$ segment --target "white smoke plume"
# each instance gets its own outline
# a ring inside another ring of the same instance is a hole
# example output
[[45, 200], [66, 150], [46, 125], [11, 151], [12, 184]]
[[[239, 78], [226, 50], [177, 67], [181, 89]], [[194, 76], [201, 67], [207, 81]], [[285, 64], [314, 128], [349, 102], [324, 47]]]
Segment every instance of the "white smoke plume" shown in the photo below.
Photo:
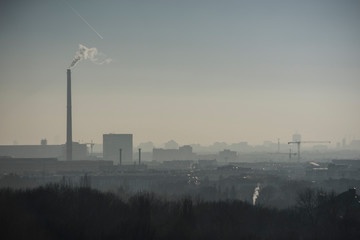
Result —
[[259, 195], [260, 189], [260, 184], [258, 183], [254, 190], [253, 197], [253, 204], [254, 206]]
[[[105, 58], [107, 57], [103, 54], [98, 52], [99, 51], [95, 48], [88, 48], [85, 46], [81, 44], [79, 44], [79, 49], [76, 53], [72, 62], [69, 67], [69, 68], [73, 68], [77, 63], [83, 59], [88, 59], [94, 63], [100, 65], [107, 63], [109, 63], [113, 60], [110, 58]], [[101, 57], [102, 59], [97, 58], [97, 57]]]

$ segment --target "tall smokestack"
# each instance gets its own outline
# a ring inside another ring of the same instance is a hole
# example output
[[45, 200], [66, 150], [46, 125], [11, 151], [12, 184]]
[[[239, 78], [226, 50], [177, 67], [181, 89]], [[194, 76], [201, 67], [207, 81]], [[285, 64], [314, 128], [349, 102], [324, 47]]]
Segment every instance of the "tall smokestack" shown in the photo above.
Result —
[[67, 132], [66, 151], [66, 160], [71, 161], [72, 159], [72, 122], [71, 97], [71, 70], [69, 69], [67, 69]]

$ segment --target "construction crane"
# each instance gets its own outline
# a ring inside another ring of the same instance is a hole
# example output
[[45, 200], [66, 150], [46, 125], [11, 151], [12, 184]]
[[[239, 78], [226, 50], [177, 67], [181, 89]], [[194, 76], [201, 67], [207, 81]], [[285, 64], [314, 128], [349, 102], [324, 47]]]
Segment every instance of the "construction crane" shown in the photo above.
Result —
[[293, 142], [288, 142], [288, 144], [297, 144], [298, 151], [297, 156], [298, 154], [298, 162], [300, 159], [300, 145], [303, 143], [325, 143], [329, 144], [332, 142], [328, 141], [291, 141]]
[[291, 156], [293, 155], [295, 156], [298, 154], [296, 153], [292, 153], [291, 147], [289, 150], [289, 160], [291, 160]]
[[91, 157], [93, 154], [93, 148], [95, 144], [96, 143], [93, 143], [92, 139], [90, 143], [85, 143], [86, 145], [90, 145], [91, 152], [90, 153]]

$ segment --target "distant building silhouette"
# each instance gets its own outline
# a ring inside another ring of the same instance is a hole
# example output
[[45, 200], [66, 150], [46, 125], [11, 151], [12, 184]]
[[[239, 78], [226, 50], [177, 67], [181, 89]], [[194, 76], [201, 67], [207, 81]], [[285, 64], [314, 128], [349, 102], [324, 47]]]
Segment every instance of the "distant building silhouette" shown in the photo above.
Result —
[[119, 150], [121, 147], [122, 151], [122, 164], [131, 164], [133, 161], [133, 135], [131, 134], [103, 134], [103, 159], [106, 160], [110, 160], [114, 162], [114, 163], [118, 163], [119, 161]]
[[65, 161], [58, 161], [57, 158], [18, 158], [4, 157], [0, 157], [0, 174], [7, 174], [11, 173], [20, 174], [33, 174], [47, 172], [47, 173], [60, 174], [72, 172], [82, 173], [85, 172], [98, 172], [104, 169], [113, 167], [113, 163], [110, 161], [81, 160]]
[[47, 145], [47, 139], [41, 139], [41, 145]]
[[349, 148], [352, 149], [356, 150], [360, 150], [360, 140], [354, 140], [349, 144]]
[[219, 161], [224, 162], [233, 162], [238, 160], [237, 153], [237, 152], [229, 150], [230, 149], [224, 149], [224, 150], [219, 152], [218, 159]]
[[[61, 160], [66, 159], [66, 144], [60, 145], [47, 145], [46, 141], [42, 140], [40, 145], [0, 145], [0, 156], [10, 156], [16, 158], [57, 158]], [[73, 142], [72, 146], [73, 152], [73, 160], [84, 160], [88, 158], [88, 153], [86, 144], [81, 144], [77, 142]]]
[[173, 140], [171, 140], [169, 141], [164, 144], [164, 148], [167, 149], [177, 149], [179, 146], [179, 144]]
[[292, 135], [292, 141], [295, 142], [300, 142], [301, 140], [301, 135], [297, 133], [296, 133]]
[[196, 158], [196, 154], [192, 152], [192, 148], [189, 144], [184, 146], [178, 148], [180, 149], [170, 149], [154, 148], [153, 151], [153, 160], [160, 161], [182, 160], [195, 160]]
[[346, 144], [346, 140], [344, 137], [342, 140], [342, 146], [344, 150], [347, 146]]

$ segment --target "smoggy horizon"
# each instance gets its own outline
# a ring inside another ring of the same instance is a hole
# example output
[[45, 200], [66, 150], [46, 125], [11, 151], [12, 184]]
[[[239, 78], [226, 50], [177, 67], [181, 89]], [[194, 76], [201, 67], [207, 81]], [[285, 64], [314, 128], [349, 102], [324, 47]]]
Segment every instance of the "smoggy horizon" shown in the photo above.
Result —
[[277, 142], [278, 138], [284, 143], [291, 140], [292, 134], [301, 133], [303, 140], [313, 141], [320, 140], [331, 141], [333, 145], [345, 138], [349, 141], [360, 138], [360, 80], [360, 18], [359, 14], [360, 4], [356, 1], [303, 1], [299, 2], [277, 1], [180, 1], [147, 1], [127, 2], [109, 1], [105, 2], [89, 1], [85, 4], [81, 1], [30, 1], [19, 0], [3, 4], [0, 10], [0, 113], [0, 145], [10, 145], [16, 141], [19, 145], [38, 144], [42, 138], [47, 138], [49, 144], [64, 144], [66, 139], [66, 70], [71, 64], [72, 78], [72, 111], [73, 141], [102, 143], [102, 133], [130, 133], [134, 135], [134, 145], [149, 141], [159, 145], [173, 139], [180, 144], [195, 144], [210, 145], [215, 142], [233, 143], [246, 141], [253, 145], [268, 141]]

